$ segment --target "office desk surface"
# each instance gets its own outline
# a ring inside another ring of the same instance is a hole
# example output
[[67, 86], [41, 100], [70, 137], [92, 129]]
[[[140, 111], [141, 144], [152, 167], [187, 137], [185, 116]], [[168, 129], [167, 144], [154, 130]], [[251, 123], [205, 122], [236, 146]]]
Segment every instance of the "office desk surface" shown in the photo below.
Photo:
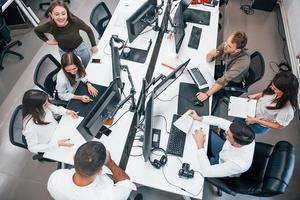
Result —
[[[202, 199], [202, 192], [204, 179], [199, 173], [195, 172], [194, 178], [190, 179], [185, 179], [179, 178], [178, 173], [182, 166], [183, 162], [189, 163], [191, 169], [198, 171], [201, 163], [198, 162], [196, 145], [191, 134], [187, 134], [185, 143], [185, 147], [183, 157], [179, 158], [168, 154], [168, 160], [166, 166], [160, 169], [155, 168], [148, 162], [144, 162], [143, 156], [136, 156], [142, 154], [142, 148], [138, 147], [143, 144], [137, 140], [134, 142], [126, 169], [126, 171], [133, 181], [139, 184], [191, 197]], [[185, 36], [178, 54], [176, 56], [174, 38], [165, 33], [161, 46], [153, 75], [154, 78], [161, 74], [167, 75], [173, 70], [168, 67], [163, 66], [162, 63], [166, 64], [175, 68], [190, 58], [192, 58], [187, 68], [194, 67], [199, 67], [200, 71], [205, 71], [205, 76], [213, 77], [214, 71], [214, 63], [206, 63], [206, 55], [211, 49], [216, 48], [217, 39], [218, 19], [219, 15], [218, 8], [214, 8], [203, 6], [190, 6], [191, 8], [211, 11], [211, 17], [209, 26], [188, 23], [185, 29]], [[170, 131], [173, 114], [177, 114], [177, 105], [180, 82], [192, 83], [192, 79], [186, 71], [182, 75], [165, 90], [158, 98], [154, 100], [153, 121], [153, 128], [161, 129], [160, 144], [161, 148], [166, 149], [169, 135], [166, 131]], [[188, 48], [188, 42], [191, 32], [192, 26], [202, 27], [202, 33], [199, 46], [197, 50]], [[209, 129], [209, 125], [202, 125], [203, 131], [208, 134]], [[143, 132], [138, 132], [136, 136], [143, 135]], [[165, 117], [167, 121], [167, 126], [164, 120], [161, 115]], [[206, 142], [209, 135], [206, 133]], [[207, 148], [207, 142], [204, 147]], [[210, 98], [210, 105], [212, 99]], [[168, 130], [165, 129], [166, 125]], [[166, 179], [170, 182], [169, 184]]]

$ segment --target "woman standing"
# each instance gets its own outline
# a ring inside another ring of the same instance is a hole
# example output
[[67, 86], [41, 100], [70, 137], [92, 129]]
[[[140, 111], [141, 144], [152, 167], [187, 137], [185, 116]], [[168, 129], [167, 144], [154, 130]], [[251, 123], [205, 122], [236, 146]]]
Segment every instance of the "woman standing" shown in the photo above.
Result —
[[[91, 52], [96, 54], [97, 49], [94, 35], [92, 29], [80, 19], [72, 14], [69, 10], [65, 3], [60, 1], [53, 1], [49, 7], [49, 11], [50, 21], [35, 28], [34, 30], [37, 36], [48, 44], [51, 45], [58, 45], [60, 56], [65, 52], [72, 52], [81, 58], [83, 64], [86, 67], [90, 59], [90, 54], [88, 49], [82, 38], [79, 33], [79, 30], [82, 30], [86, 32], [92, 45]], [[49, 39], [44, 33], [50, 33], [55, 39]]]
[[299, 84], [296, 76], [291, 73], [293, 72], [280, 72], [276, 74], [272, 81], [264, 91], [262, 92], [247, 96], [251, 99], [257, 99], [256, 113], [255, 117], [250, 117], [248, 116], [245, 120], [248, 125], [252, 128], [255, 133], [264, 133], [270, 129], [281, 129], [289, 124], [292, 120], [294, 116], [294, 113], [297, 107], [297, 97], [299, 86]]
[[42, 91], [33, 89], [25, 92], [23, 98], [22, 104], [23, 126], [23, 134], [25, 137], [28, 147], [29, 151], [34, 153], [43, 152], [52, 148], [63, 146], [70, 147], [74, 145], [69, 142], [69, 139], [61, 139], [54, 143], [50, 143], [52, 137], [58, 124], [53, 115], [54, 114], [64, 115], [66, 114], [71, 116], [74, 118], [78, 117], [77, 113], [71, 110], [56, 106], [48, 102], [48, 95]]
[[97, 96], [99, 91], [95, 88], [93, 86], [88, 80], [85, 69], [82, 65], [81, 61], [79, 59], [74, 53], [70, 52], [62, 55], [61, 62], [62, 69], [58, 72], [57, 77], [56, 88], [58, 95], [61, 100], [70, 101], [68, 100], [74, 99], [79, 100], [85, 103], [92, 101], [92, 100], [89, 96], [85, 95], [75, 95], [74, 92], [80, 81], [81, 81], [85, 84], [86, 84], [89, 94], [93, 96]]

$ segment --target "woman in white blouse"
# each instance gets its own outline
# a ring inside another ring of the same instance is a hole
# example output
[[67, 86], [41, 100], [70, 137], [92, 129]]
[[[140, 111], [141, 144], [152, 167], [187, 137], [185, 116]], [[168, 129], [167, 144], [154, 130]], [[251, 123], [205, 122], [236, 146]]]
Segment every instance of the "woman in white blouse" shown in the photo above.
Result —
[[53, 115], [54, 114], [64, 115], [65, 114], [72, 116], [74, 118], [78, 117], [77, 113], [71, 110], [56, 106], [48, 102], [48, 95], [42, 91], [33, 89], [25, 92], [22, 103], [23, 127], [23, 134], [25, 137], [28, 147], [29, 151], [34, 152], [32, 153], [44, 152], [49, 149], [61, 146], [69, 147], [74, 145], [69, 142], [69, 139], [61, 139], [56, 142], [52, 143], [50, 142], [56, 128], [58, 124]]
[[74, 92], [80, 81], [81, 81], [86, 84], [89, 94], [93, 96], [93, 97], [98, 95], [98, 90], [92, 86], [92, 84], [88, 81], [86, 72], [80, 60], [74, 53], [70, 52], [62, 54], [61, 62], [62, 70], [59, 71], [57, 75], [57, 79], [56, 88], [58, 95], [61, 100], [70, 101], [68, 100], [74, 99], [79, 100], [85, 103], [92, 101], [92, 100], [89, 96], [85, 95], [75, 95]]
[[292, 120], [294, 116], [294, 113], [297, 107], [297, 97], [299, 85], [297, 77], [290, 72], [280, 72], [276, 74], [272, 81], [264, 91], [259, 93], [253, 94], [248, 96], [248, 98], [253, 99], [257, 99], [256, 113], [255, 117], [250, 117], [248, 116], [245, 120], [248, 125], [252, 128], [255, 133], [264, 133], [271, 129], [281, 129], [289, 124]]

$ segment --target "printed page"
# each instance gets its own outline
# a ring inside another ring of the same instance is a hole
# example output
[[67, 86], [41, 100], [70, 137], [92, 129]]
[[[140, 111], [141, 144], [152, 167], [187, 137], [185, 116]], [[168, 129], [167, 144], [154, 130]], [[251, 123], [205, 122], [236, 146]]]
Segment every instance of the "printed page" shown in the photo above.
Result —
[[248, 98], [244, 98], [231, 96], [230, 99], [228, 110], [228, 115], [230, 116], [243, 118], [247, 118], [247, 116], [250, 116], [255, 117], [256, 106], [257, 100], [249, 100]]

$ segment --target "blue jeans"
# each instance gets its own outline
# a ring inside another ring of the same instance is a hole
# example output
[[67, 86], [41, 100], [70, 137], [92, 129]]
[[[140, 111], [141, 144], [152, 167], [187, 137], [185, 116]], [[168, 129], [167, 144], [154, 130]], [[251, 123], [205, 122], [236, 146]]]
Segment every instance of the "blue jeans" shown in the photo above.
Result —
[[[76, 56], [80, 57], [81, 60], [83, 65], [85, 66], [83, 67], [87, 67], [89, 61], [91, 57], [89, 50], [84, 42], [82, 42], [79, 46], [72, 51]], [[59, 47], [59, 53], [61, 57], [65, 52], [61, 49]]]
[[[251, 124], [247, 126], [250, 127], [255, 134], [262, 134], [267, 132], [271, 129], [270, 128], [262, 126], [260, 124], [254, 123], [256, 124]], [[235, 118], [234, 121], [238, 121], [242, 123], [246, 124], [246, 123], [245, 119], [241, 118]]]
[[208, 155], [210, 162], [212, 165], [220, 163], [219, 162], [219, 154], [222, 149], [223, 146], [225, 142], [215, 131], [210, 130], [209, 138], [208, 149]]

